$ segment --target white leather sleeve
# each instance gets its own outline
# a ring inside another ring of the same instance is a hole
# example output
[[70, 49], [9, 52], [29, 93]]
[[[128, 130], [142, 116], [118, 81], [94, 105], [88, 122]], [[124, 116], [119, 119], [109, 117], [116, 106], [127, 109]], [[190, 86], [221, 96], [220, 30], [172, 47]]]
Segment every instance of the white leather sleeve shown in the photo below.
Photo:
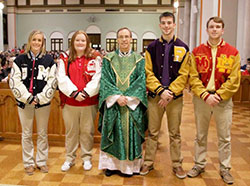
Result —
[[87, 93], [90, 97], [97, 95], [99, 92], [100, 85], [101, 73], [101, 66], [102, 60], [100, 56], [97, 56], [95, 60], [95, 71], [96, 71], [94, 75], [92, 77], [91, 81], [89, 81], [84, 89], [85, 93], [86, 91]]
[[9, 83], [10, 89], [11, 87], [12, 92], [16, 99], [24, 103], [26, 103], [29, 97], [33, 95], [31, 94], [23, 83], [22, 78], [22, 73], [20, 69], [16, 64], [17, 63], [13, 63], [12, 70], [11, 68], [11, 73]]
[[73, 91], [77, 91], [78, 89], [72, 82], [68, 76], [66, 75], [64, 62], [62, 61], [64, 60], [60, 59], [58, 65], [57, 70], [58, 68], [57, 72], [57, 76], [56, 74], [59, 90], [64, 94], [69, 97], [70, 97], [70, 96]]

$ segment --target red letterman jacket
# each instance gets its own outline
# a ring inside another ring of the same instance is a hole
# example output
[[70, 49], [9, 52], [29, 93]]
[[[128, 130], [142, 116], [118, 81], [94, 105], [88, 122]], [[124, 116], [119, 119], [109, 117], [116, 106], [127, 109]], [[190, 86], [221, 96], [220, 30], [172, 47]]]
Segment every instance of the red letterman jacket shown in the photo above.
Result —
[[[99, 53], [95, 53], [92, 58], [85, 58], [85, 56], [78, 58], [74, 61], [69, 63], [67, 54], [61, 55], [61, 59], [59, 65], [58, 80], [59, 90], [62, 92], [60, 93], [61, 105], [62, 107], [66, 104], [74, 106], [85, 106], [94, 105], [98, 104], [98, 95], [100, 83], [101, 71], [101, 58]], [[75, 91], [84, 91], [87, 95], [86, 99], [80, 102], [74, 99], [71, 95]], [[60, 66], [64, 66], [61, 69]]]
[[[233, 47], [227, 43], [223, 39], [217, 47], [216, 61], [215, 68], [215, 78], [214, 76], [215, 84], [215, 93], [219, 95], [222, 100], [229, 100], [238, 89], [240, 85], [240, 79], [241, 75], [240, 70], [240, 59], [239, 52]], [[212, 69], [212, 56], [211, 47], [208, 42], [204, 44], [202, 44], [194, 49], [191, 55], [191, 60], [190, 77], [189, 82], [192, 87], [194, 94], [200, 97], [205, 100], [207, 99], [210, 94], [206, 88], [211, 77]]]

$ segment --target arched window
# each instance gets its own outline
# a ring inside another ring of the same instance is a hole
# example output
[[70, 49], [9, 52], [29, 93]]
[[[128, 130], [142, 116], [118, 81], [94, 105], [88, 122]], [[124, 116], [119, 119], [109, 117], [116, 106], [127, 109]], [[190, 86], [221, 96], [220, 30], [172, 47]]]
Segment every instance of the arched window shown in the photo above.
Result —
[[118, 47], [116, 37], [116, 32], [112, 31], [108, 33], [107, 32], [106, 39], [106, 51], [109, 52], [116, 50]]
[[62, 51], [63, 49], [63, 34], [59, 32], [55, 31], [57, 32], [53, 32], [50, 37], [51, 43], [51, 51]]
[[95, 49], [100, 50], [101, 48], [101, 31], [99, 27], [95, 25], [90, 25], [86, 30], [86, 32], [88, 35], [90, 39], [91, 43], [91, 47]]
[[157, 38], [155, 34], [154, 33], [149, 31], [150, 32], [145, 32], [143, 35], [142, 40], [143, 38], [143, 54], [146, 50], [148, 45]]
[[70, 48], [71, 39], [73, 35], [75, 32], [76, 31], [73, 31], [69, 33], [68, 36], [68, 48]]
[[133, 51], [137, 51], [137, 34], [133, 32], [132, 31], [132, 36], [131, 47]]

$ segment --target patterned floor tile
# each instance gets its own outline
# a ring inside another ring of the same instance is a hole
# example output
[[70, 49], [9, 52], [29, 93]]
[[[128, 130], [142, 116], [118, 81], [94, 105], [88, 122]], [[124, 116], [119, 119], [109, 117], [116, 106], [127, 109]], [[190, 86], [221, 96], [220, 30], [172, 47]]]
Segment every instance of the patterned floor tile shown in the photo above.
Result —
[[[82, 167], [82, 162], [79, 151], [77, 153], [76, 165], [71, 168], [68, 172], [61, 172], [61, 166], [65, 160], [65, 148], [58, 146], [51, 146], [49, 150], [49, 158], [47, 163], [49, 168], [49, 173], [45, 174], [36, 170], [32, 176], [28, 176], [24, 171], [22, 160], [21, 144], [15, 144], [4, 141], [0, 142], [0, 184], [22, 185], [33, 186], [122, 186], [140, 186], [138, 185], [148, 186], [226, 186], [219, 174], [218, 143], [215, 121], [211, 119], [208, 138], [207, 161], [205, 172], [196, 178], [179, 179], [173, 174], [171, 164], [169, 150], [169, 142], [168, 131], [166, 123], [166, 117], [164, 117], [159, 140], [158, 149], [154, 166], [155, 167], [148, 175], [144, 176], [137, 175], [132, 177], [122, 177], [118, 175], [114, 175], [110, 177], [106, 177], [102, 170], [98, 170], [99, 151], [99, 144], [95, 144], [92, 157], [93, 168], [89, 171], [84, 171]], [[232, 157], [231, 162], [232, 166], [231, 173], [234, 177], [235, 181], [234, 186], [250, 186], [250, 109], [250, 105], [242, 104], [235, 104], [233, 111], [232, 138]], [[194, 144], [196, 130], [195, 126], [192, 101], [186, 100], [184, 103], [182, 123], [181, 127], [182, 145], [183, 167], [186, 172], [190, 170], [193, 166]]]

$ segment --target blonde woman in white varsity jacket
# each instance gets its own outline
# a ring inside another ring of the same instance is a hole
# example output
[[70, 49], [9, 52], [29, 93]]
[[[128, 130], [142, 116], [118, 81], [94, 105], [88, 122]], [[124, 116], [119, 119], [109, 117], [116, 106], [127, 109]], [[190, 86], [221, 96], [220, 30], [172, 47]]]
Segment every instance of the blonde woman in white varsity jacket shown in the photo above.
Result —
[[[27, 48], [24, 54], [20, 55], [15, 59], [11, 72], [11, 77], [9, 83], [11, 89], [16, 99], [18, 106], [18, 112], [22, 128], [22, 154], [24, 167], [27, 174], [31, 176], [34, 172], [36, 166], [41, 172], [46, 173], [48, 172], [48, 168], [46, 162], [48, 158], [48, 141], [47, 134], [48, 122], [50, 111], [50, 102], [53, 97], [57, 85], [56, 80], [56, 64], [50, 55], [46, 54], [44, 39], [44, 35], [39, 29], [31, 32], [28, 39]], [[36, 158], [34, 158], [34, 148], [32, 138], [33, 122], [34, 114], [36, 118], [37, 130], [37, 149]]]

